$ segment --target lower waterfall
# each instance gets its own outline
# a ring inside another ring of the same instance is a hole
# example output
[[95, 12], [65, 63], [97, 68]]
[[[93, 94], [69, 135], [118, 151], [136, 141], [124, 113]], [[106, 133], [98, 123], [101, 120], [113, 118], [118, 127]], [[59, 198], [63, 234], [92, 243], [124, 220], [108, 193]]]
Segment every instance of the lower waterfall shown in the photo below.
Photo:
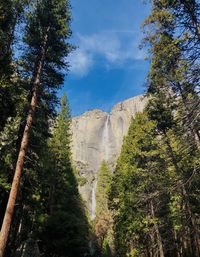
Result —
[[92, 192], [92, 196], [91, 211], [91, 220], [94, 220], [96, 216], [96, 193], [97, 183], [97, 179], [95, 179], [93, 185]]

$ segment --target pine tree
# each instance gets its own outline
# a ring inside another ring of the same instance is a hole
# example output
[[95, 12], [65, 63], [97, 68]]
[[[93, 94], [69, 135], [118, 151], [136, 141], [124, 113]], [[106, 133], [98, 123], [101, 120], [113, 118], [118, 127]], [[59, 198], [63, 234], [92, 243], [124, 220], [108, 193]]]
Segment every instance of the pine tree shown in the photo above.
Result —
[[[197, 189], [195, 181], [199, 179], [195, 172], [199, 169], [198, 159], [200, 139], [199, 134], [199, 97], [198, 92], [199, 76], [197, 71], [199, 68], [198, 60], [199, 52], [194, 50], [198, 44], [198, 20], [197, 15], [199, 8], [199, 4], [194, 1], [152, 1], [152, 11], [149, 17], [145, 20], [145, 25], [151, 25], [151, 33], [147, 32], [146, 40], [150, 44], [151, 62], [151, 66], [148, 78], [148, 91], [151, 95], [151, 99], [147, 107], [149, 118], [155, 121], [160, 139], [163, 143], [165, 150], [165, 155], [171, 168], [175, 172], [176, 178], [172, 187], [172, 192], [170, 204], [173, 210], [172, 218], [174, 226], [174, 234], [177, 241], [177, 256], [187, 255], [188, 256], [199, 256], [198, 235], [198, 223], [195, 217], [197, 209], [195, 207], [194, 198], [190, 196], [195, 195]], [[195, 23], [191, 20], [196, 19]], [[176, 193], [173, 191], [176, 187]], [[188, 178], [190, 182], [188, 186]], [[196, 205], [198, 201], [196, 197]]]
[[182, 110], [182, 116], [178, 116], [183, 126], [182, 134], [190, 133], [191, 139], [196, 141], [198, 147], [200, 143], [199, 128], [199, 99], [198, 92], [199, 77], [196, 73], [199, 65], [195, 64], [195, 62], [191, 60], [185, 52], [185, 44], [188, 44], [188, 38], [186, 37], [177, 36], [176, 30], [177, 26], [181, 24], [180, 17], [176, 19], [169, 1], [161, 2], [163, 1], [155, 1], [153, 4], [152, 12], [145, 22], [144, 25], [151, 25], [151, 33], [147, 33], [146, 41], [150, 44], [150, 51], [152, 55], [151, 68], [148, 77], [148, 92], [152, 94], [157, 100], [162, 97], [162, 102], [165, 93], [165, 101], [169, 105], [171, 100], [173, 110], [181, 108]]
[[100, 213], [108, 208], [107, 202], [108, 198], [108, 192], [110, 187], [111, 179], [112, 174], [107, 165], [105, 161], [103, 161], [99, 170], [98, 173], [97, 191], [96, 196], [97, 203], [96, 212], [97, 216], [102, 214]]
[[1, 37], [0, 46], [1, 55], [0, 62], [1, 66], [0, 71], [1, 77], [1, 79], [3, 75], [5, 77], [10, 73], [11, 69], [10, 64], [11, 64], [12, 56], [11, 45], [13, 41], [13, 33], [14, 15], [13, 0], [8, 0], [10, 1], [1, 1], [0, 6], [0, 39]]
[[57, 117], [53, 131], [53, 135], [49, 143], [49, 148], [43, 162], [43, 175], [41, 185], [41, 190], [40, 200], [43, 211], [39, 216], [43, 215], [44, 219], [41, 224], [40, 218], [38, 221], [42, 231], [38, 231], [38, 235], [41, 241], [41, 248], [44, 255], [48, 257], [53, 256], [64, 256], [68, 257], [79, 256], [84, 256], [88, 251], [88, 243], [89, 227], [83, 206], [83, 204], [78, 191], [78, 185], [72, 170], [70, 145], [71, 141], [71, 120], [69, 108], [66, 95], [64, 95], [61, 100], [61, 110]]
[[105, 256], [106, 257], [112, 256], [113, 253], [114, 255], [114, 251], [113, 240], [114, 242], [113, 233], [113, 223], [112, 214], [108, 207], [108, 194], [110, 187], [111, 179], [112, 175], [105, 161], [103, 161], [100, 168], [98, 172], [98, 178], [96, 196], [96, 212], [95, 225], [94, 223], [95, 229], [95, 234], [96, 234], [99, 247], [101, 250], [101, 256]]
[[114, 212], [116, 248], [119, 256], [154, 256], [157, 252], [159, 256], [164, 256], [165, 248], [164, 242], [169, 236], [171, 232], [169, 227], [167, 236], [163, 234], [164, 227], [170, 225], [165, 223], [166, 216], [168, 212], [167, 206], [168, 202], [168, 196], [167, 189], [169, 178], [164, 157], [162, 155], [162, 150], [156, 137], [155, 122], [148, 120], [147, 114], [137, 114], [132, 122], [127, 136], [125, 139], [120, 156], [118, 160], [111, 187], [110, 197], [111, 201], [110, 205]]
[[23, 135], [14, 177], [6, 212], [1, 232], [0, 245], [0, 256], [3, 256], [3, 254], [8, 236], [9, 231], [14, 209], [14, 206], [17, 195], [25, 157], [27, 152], [30, 135], [30, 131], [33, 121], [33, 116], [39, 112], [38, 105], [44, 106], [49, 116], [52, 116], [53, 110], [52, 108], [55, 101], [55, 90], [63, 83], [63, 75], [61, 71], [66, 65], [65, 58], [71, 49], [71, 48], [65, 41], [70, 35], [69, 23], [70, 19], [69, 7], [68, 2], [60, 0], [61, 1], [37, 1], [32, 13], [29, 15], [29, 19], [26, 27], [25, 40], [27, 47], [27, 51], [24, 57], [24, 74], [27, 74], [27, 77], [31, 77], [29, 85], [31, 102]]
[[16, 26], [19, 26], [23, 17], [25, 8], [28, 6], [29, 2], [28, 0], [24, 0], [20, 1], [16, 0], [10, 0], [6, 1], [2, 0], [0, 3], [0, 50], [1, 54], [0, 59], [0, 112], [1, 116], [0, 127], [0, 131], [2, 131], [9, 117], [15, 117], [17, 111], [17, 107], [19, 103], [21, 96], [21, 91], [24, 87], [22, 81], [19, 81], [18, 66], [16, 61], [14, 58], [13, 46], [17, 47], [16, 46]]
[[14, 14], [14, 10], [13, 1], [9, 0], [10, 1], [1, 1], [0, 4], [0, 50], [1, 54], [0, 59], [0, 111], [1, 115], [0, 128], [0, 132], [5, 125], [7, 118], [12, 115], [13, 117], [14, 113], [13, 110], [15, 109], [15, 105], [13, 99], [14, 93], [12, 96], [11, 88], [13, 88], [13, 84], [10, 79], [13, 72], [11, 63], [12, 61], [12, 52], [11, 48], [13, 41]]

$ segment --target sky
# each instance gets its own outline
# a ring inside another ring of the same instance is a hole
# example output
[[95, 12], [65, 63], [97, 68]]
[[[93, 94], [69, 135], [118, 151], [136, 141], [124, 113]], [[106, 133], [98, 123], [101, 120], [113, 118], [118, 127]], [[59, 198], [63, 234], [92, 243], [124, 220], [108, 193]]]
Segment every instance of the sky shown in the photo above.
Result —
[[149, 15], [149, 6], [142, 3], [142, 0], [71, 0], [72, 12], [73, 19], [71, 24], [72, 34], [70, 42], [78, 48], [71, 53], [68, 59], [70, 66], [70, 70], [65, 79], [64, 89], [59, 93], [67, 92], [72, 114], [74, 116], [79, 115], [86, 111], [93, 109], [99, 109], [109, 112], [114, 105], [119, 102], [134, 96], [141, 94], [145, 91], [145, 79], [148, 71], [149, 65], [145, 58], [146, 53], [144, 49], [140, 50], [139, 46], [143, 37], [141, 26], [143, 19]]

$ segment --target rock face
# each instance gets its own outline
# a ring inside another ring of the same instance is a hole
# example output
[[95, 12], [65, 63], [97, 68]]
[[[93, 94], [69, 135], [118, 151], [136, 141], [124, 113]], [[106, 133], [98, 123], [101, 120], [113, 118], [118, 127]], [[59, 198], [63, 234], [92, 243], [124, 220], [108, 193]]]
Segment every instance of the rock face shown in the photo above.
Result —
[[78, 171], [79, 176], [83, 178], [85, 182], [79, 189], [82, 196], [85, 201], [92, 220], [95, 218], [95, 208], [96, 206], [95, 195], [97, 180], [97, 176], [98, 170], [103, 160], [105, 160], [109, 165], [111, 169], [113, 169], [120, 152], [124, 136], [126, 135], [130, 124], [131, 118], [133, 116], [138, 112], [142, 112], [148, 99], [143, 96], [137, 96], [116, 104], [110, 113], [107, 113], [100, 110], [95, 110], [89, 111], [80, 116], [73, 118], [72, 123], [72, 154], [74, 163]]

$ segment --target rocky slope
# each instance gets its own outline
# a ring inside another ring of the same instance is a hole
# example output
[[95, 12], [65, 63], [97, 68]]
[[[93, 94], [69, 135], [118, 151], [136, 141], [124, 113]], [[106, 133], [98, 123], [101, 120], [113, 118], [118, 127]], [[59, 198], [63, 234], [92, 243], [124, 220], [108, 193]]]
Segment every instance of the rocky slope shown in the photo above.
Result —
[[80, 191], [90, 213], [92, 220], [95, 216], [95, 207], [96, 203], [95, 198], [95, 193], [97, 181], [97, 172], [103, 160], [107, 161], [107, 162], [112, 169], [115, 164], [120, 151], [124, 135], [127, 133], [130, 123], [131, 117], [144, 109], [147, 99], [142, 96], [137, 96], [121, 102], [114, 106], [110, 113], [107, 113], [100, 110], [95, 110], [89, 111], [80, 116], [72, 118], [72, 150], [73, 160], [83, 184], [79, 187]]

